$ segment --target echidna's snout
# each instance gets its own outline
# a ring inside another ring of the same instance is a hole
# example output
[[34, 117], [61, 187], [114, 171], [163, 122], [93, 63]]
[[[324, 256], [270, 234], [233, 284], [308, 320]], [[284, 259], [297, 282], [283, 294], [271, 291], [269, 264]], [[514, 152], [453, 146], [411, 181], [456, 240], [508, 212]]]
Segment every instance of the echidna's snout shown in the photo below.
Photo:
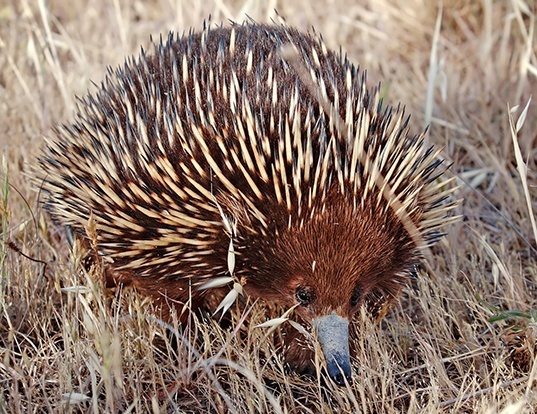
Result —
[[321, 345], [326, 361], [327, 372], [337, 385], [345, 385], [345, 379], [350, 382], [351, 376], [351, 371], [349, 345], [349, 323], [348, 319], [340, 316], [333, 312], [331, 314], [313, 319], [313, 325], [317, 331], [318, 339]]

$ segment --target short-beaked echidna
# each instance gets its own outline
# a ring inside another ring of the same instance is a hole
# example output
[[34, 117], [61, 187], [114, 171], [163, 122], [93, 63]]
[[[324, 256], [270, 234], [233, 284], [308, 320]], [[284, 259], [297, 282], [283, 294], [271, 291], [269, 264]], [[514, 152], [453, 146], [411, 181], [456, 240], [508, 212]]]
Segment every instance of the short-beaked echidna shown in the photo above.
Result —
[[[293, 307], [300, 320], [316, 328], [330, 376], [340, 385], [351, 376], [348, 334], [349, 322], [363, 304], [376, 312], [397, 298], [425, 248], [435, 242], [455, 203], [448, 200], [452, 187], [438, 179], [444, 170], [435, 150], [425, 147], [423, 134], [411, 135], [402, 109], [382, 105], [378, 88], [366, 88], [365, 77], [346, 57], [328, 50], [320, 37], [281, 25], [246, 24], [209, 29], [179, 37], [171, 34], [165, 43], [156, 44], [154, 53], [127, 60], [123, 67], [109, 73], [99, 90], [80, 101], [73, 123], [56, 128], [56, 138], [49, 141], [40, 160], [45, 206], [54, 219], [86, 238], [85, 226], [91, 216], [96, 224], [98, 254], [105, 259], [108, 277], [114, 283], [130, 283], [162, 304], [180, 310], [186, 302], [193, 308], [202, 306], [212, 281], [232, 276], [249, 295]], [[291, 351], [290, 362], [299, 365], [306, 354]]]

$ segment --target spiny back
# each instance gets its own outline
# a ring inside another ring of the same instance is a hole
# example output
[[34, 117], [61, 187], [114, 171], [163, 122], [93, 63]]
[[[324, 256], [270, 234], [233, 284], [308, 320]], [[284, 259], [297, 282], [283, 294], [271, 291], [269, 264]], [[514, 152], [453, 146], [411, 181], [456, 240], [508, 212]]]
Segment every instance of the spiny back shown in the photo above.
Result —
[[[90, 213], [97, 223], [99, 252], [109, 258], [116, 270], [160, 280], [187, 277], [200, 281], [226, 273], [230, 222], [238, 245], [237, 254], [244, 276], [262, 285], [271, 265], [265, 262], [282, 260], [279, 251], [301, 234], [312, 238], [323, 231], [323, 215], [332, 214], [334, 220], [354, 222], [348, 235], [376, 234], [379, 246], [395, 241], [405, 248], [400, 258], [403, 268], [416, 259], [419, 249], [435, 241], [453, 203], [443, 203], [452, 190], [435, 180], [439, 174], [438, 151], [424, 147], [423, 135], [410, 137], [402, 109], [381, 106], [378, 88], [367, 89], [364, 76], [344, 57], [328, 50], [320, 38], [283, 26], [268, 26], [249, 23], [228, 28], [206, 29], [201, 33], [180, 37], [170, 35], [166, 43], [157, 44], [153, 55], [128, 60], [122, 68], [109, 73], [98, 92], [81, 101], [73, 124], [59, 127], [41, 159], [46, 205], [53, 216], [82, 233]], [[283, 57], [280, 48], [288, 43], [297, 53], [298, 66]], [[411, 221], [417, 234], [406, 234], [400, 219], [401, 209]], [[322, 103], [329, 102], [332, 112], [327, 112]], [[313, 81], [313, 90], [304, 83]]]

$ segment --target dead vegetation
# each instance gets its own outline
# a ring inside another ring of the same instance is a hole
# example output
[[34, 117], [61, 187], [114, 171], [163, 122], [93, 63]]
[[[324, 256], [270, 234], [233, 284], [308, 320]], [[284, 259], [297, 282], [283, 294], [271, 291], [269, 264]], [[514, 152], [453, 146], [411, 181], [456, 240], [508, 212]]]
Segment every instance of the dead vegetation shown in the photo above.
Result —
[[[444, 0], [440, 10], [436, 1], [408, 0], [403, 7], [395, 0], [263, 2], [243, 1], [172, 2], [168, 1], [9, 1], [0, 4], [0, 147], [2, 154], [0, 213], [0, 412], [387, 412], [533, 412], [537, 406], [535, 383], [537, 368], [535, 361], [537, 261], [535, 230], [537, 110], [530, 97], [537, 94], [535, 2], [524, 0], [494, 1]], [[453, 164], [450, 171], [460, 177], [463, 221], [449, 228], [447, 236], [434, 250], [434, 259], [409, 287], [403, 301], [376, 327], [366, 319], [357, 323], [361, 334], [354, 363], [354, 381], [349, 387], [337, 388], [321, 377], [306, 380], [286, 371], [277, 347], [278, 337], [253, 326], [283, 312], [257, 304], [236, 310], [230, 328], [223, 329], [213, 322], [194, 320], [187, 331], [159, 322], [148, 301], [131, 291], [104, 292], [96, 272], [83, 272], [83, 252], [70, 252], [60, 231], [44, 216], [28, 178], [44, 136], [50, 136], [52, 124], [70, 119], [77, 100], [104, 77], [107, 64], [114, 66], [149, 43], [149, 35], [199, 28], [210, 14], [213, 22], [242, 21], [248, 16], [265, 23], [275, 16], [274, 8], [291, 24], [307, 31], [313, 25], [332, 49], [340, 47], [368, 73], [371, 84], [382, 80], [386, 102], [405, 102], [415, 132], [430, 123], [429, 141], [445, 147], [445, 155]]]

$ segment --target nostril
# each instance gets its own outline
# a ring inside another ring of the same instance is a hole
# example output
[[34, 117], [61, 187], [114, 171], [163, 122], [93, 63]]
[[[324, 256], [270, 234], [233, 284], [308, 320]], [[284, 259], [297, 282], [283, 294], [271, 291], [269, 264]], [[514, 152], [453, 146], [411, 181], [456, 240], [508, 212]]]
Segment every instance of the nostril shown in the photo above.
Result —
[[333, 379], [337, 385], [341, 386], [345, 384], [344, 377], [345, 376], [341, 373], [334, 375]]

